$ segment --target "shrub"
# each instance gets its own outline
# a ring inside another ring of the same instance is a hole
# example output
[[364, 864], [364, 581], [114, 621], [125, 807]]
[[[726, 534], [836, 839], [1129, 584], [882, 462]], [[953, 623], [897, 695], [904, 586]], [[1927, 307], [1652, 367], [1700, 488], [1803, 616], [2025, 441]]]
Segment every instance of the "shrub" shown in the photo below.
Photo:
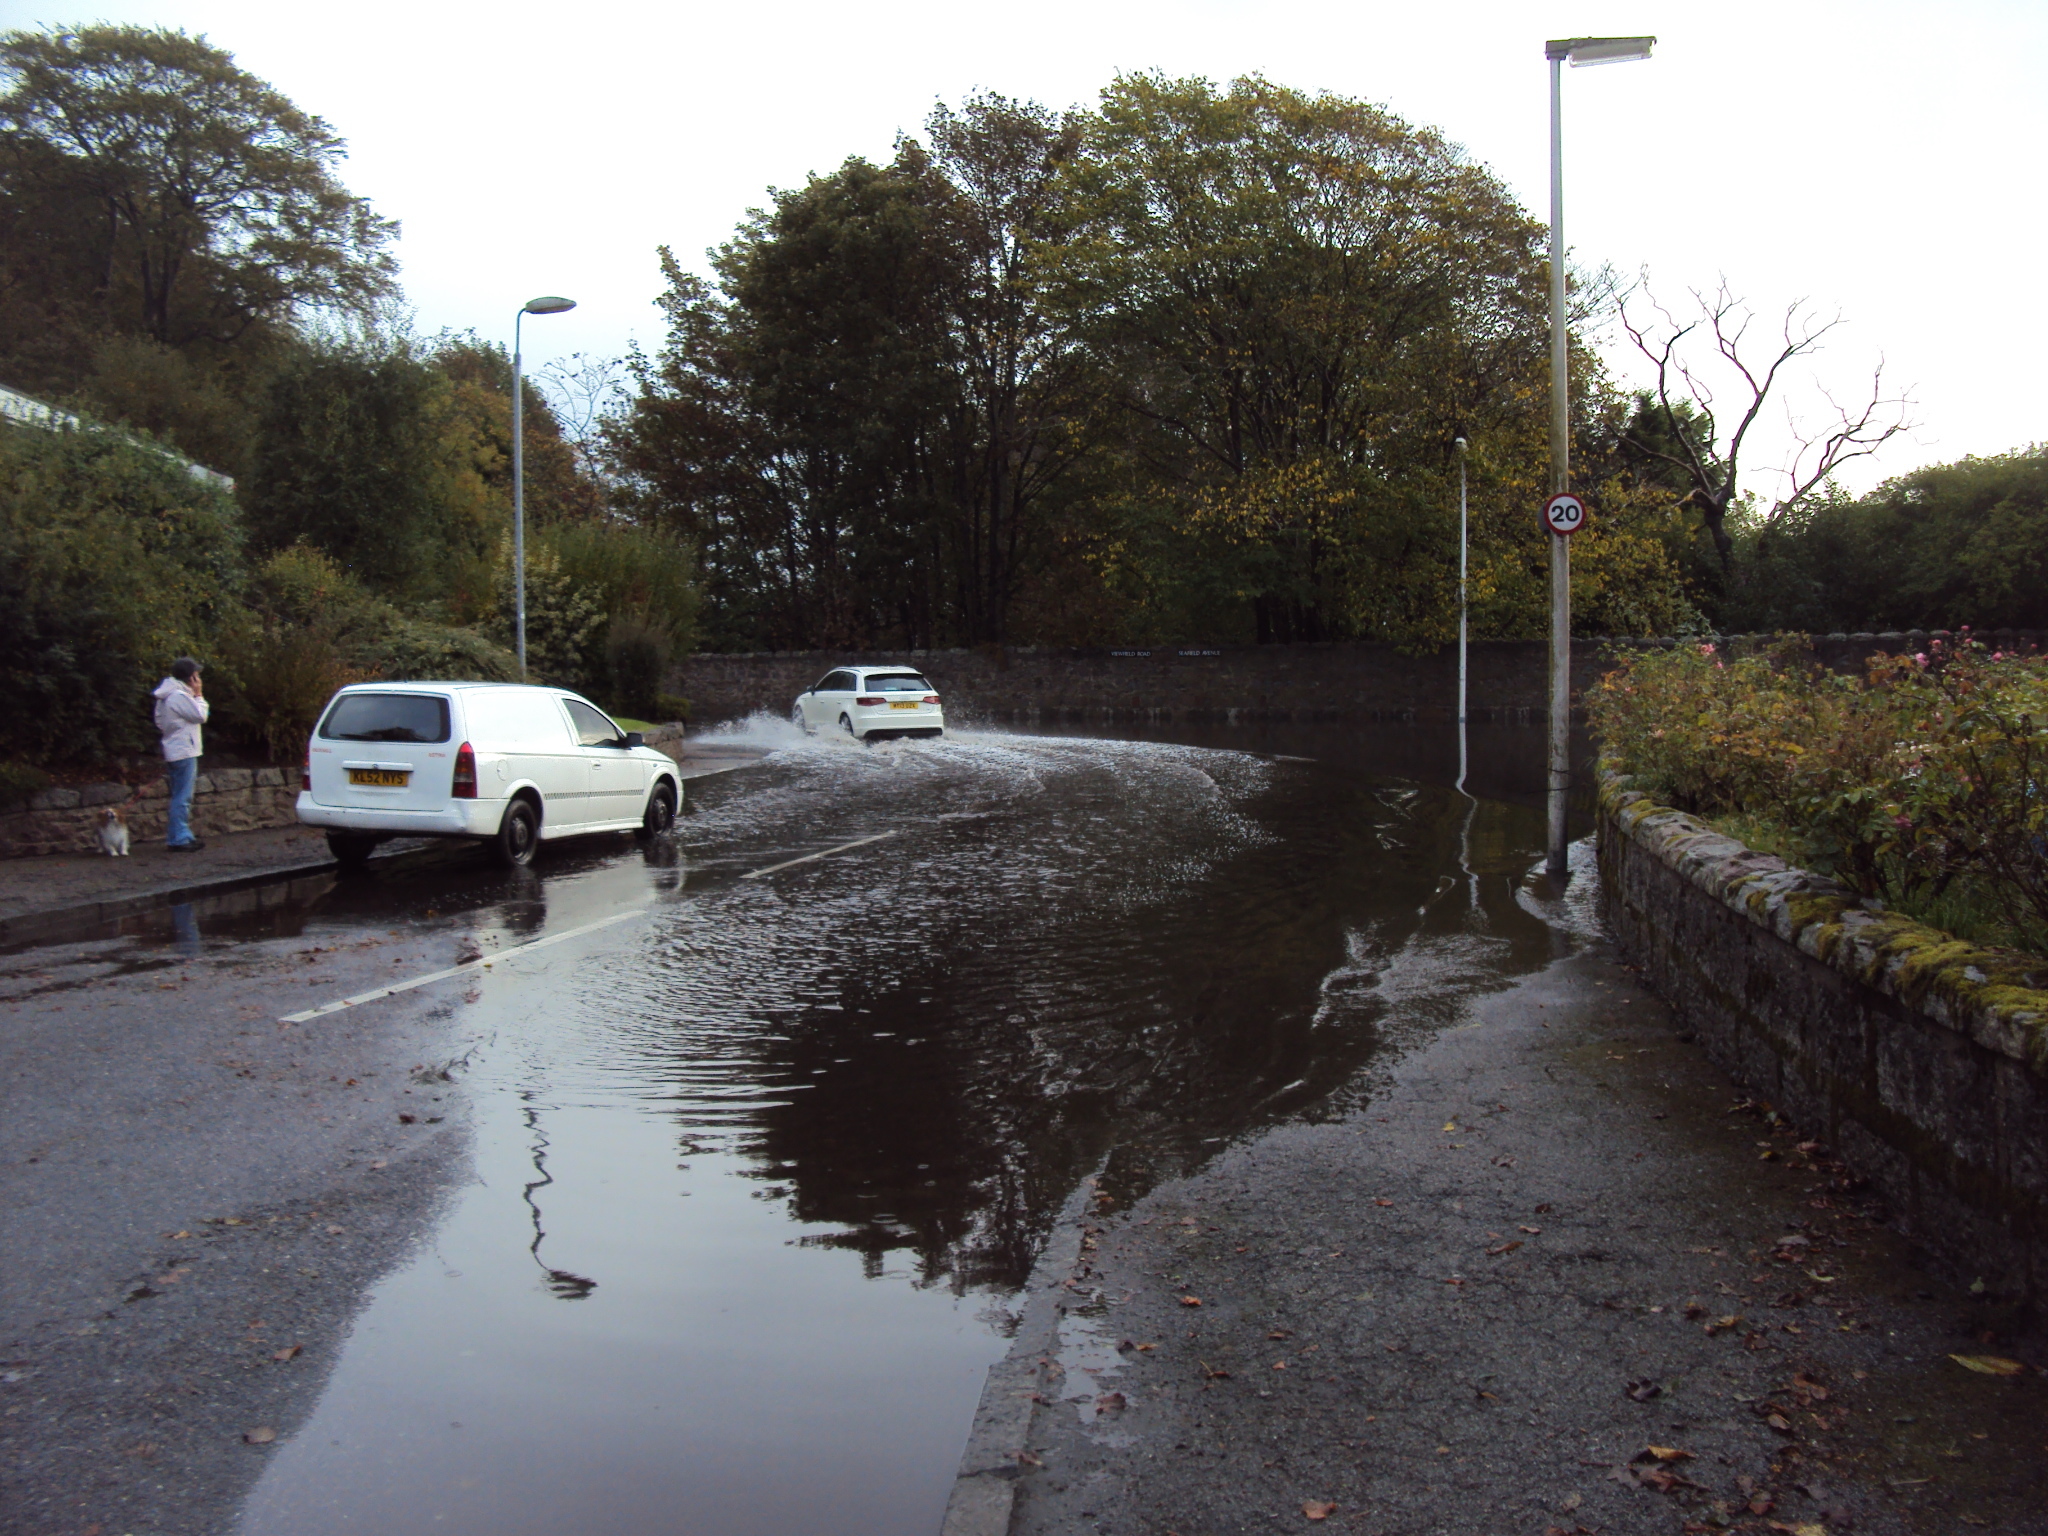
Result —
[[644, 608], [635, 607], [613, 615], [607, 630], [605, 653], [609, 700], [630, 714], [654, 719], [674, 649], [668, 628], [653, 618]]
[[2048, 659], [1993, 651], [1967, 639], [1931, 642], [1928, 654], [1873, 657], [1863, 678], [1836, 675], [1811, 664], [1798, 640], [1732, 659], [1708, 643], [1643, 655], [1602, 681], [1589, 703], [1605, 751], [1653, 792], [1703, 816], [1742, 815], [1777, 831], [1786, 853], [1842, 880], [1859, 892], [1927, 916], [1938, 906], [1987, 909], [2000, 939], [2039, 946], [2048, 934]]
[[0, 754], [39, 764], [103, 762], [153, 745], [149, 692], [172, 658], [185, 651], [207, 660], [215, 634], [235, 615], [244, 573], [237, 510], [225, 489], [195, 477], [183, 462], [125, 434], [99, 429], [53, 431], [0, 424], [0, 653], [8, 656], [12, 698], [0, 722]]
[[51, 780], [48, 774], [28, 764], [16, 762], [0, 762], [0, 807], [13, 807], [23, 804], [49, 786]]
[[231, 686], [219, 690], [221, 723], [233, 738], [251, 746], [260, 746], [274, 764], [298, 761], [320, 712], [336, 689], [372, 675], [343, 662], [331, 634], [322, 629], [271, 627], [226, 648], [221, 659]]

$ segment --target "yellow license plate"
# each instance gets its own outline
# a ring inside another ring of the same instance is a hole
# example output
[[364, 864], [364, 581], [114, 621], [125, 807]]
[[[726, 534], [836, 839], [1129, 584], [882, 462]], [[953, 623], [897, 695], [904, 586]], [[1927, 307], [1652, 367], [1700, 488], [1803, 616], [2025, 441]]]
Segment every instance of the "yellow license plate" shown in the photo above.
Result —
[[915, 709], [920, 707], [919, 703], [915, 701], [905, 702], [892, 701], [890, 707], [893, 709]]
[[396, 771], [361, 769], [349, 769], [348, 773], [350, 785], [404, 788], [408, 785], [410, 770]]

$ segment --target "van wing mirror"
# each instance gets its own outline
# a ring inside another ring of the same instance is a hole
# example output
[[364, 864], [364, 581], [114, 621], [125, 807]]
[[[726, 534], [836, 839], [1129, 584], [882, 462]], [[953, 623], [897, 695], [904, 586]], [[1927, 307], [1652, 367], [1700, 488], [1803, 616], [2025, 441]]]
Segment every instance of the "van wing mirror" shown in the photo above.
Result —
[[635, 731], [630, 731], [625, 734], [624, 743], [627, 748], [636, 748], [645, 745], [643, 732]]

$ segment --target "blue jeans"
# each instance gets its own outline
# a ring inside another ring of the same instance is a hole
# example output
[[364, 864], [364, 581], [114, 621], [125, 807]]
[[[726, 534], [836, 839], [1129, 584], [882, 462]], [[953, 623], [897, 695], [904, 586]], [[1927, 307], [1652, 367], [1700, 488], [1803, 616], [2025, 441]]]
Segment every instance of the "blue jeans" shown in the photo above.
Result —
[[198, 765], [198, 758], [184, 758], [166, 763], [166, 776], [169, 792], [168, 822], [166, 840], [168, 846], [176, 847], [194, 841], [189, 819]]

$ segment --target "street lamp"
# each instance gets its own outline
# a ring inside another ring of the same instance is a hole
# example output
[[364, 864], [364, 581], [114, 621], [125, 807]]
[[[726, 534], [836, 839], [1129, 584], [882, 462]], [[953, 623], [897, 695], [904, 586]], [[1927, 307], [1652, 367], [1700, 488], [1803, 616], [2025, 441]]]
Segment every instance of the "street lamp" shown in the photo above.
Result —
[[[1565, 314], [1566, 285], [1562, 179], [1561, 74], [1565, 61], [1576, 67], [1648, 59], [1656, 39], [1650, 36], [1629, 37], [1585, 37], [1547, 41], [1544, 53], [1550, 64], [1550, 223], [1551, 455], [1553, 495], [1569, 490], [1569, 429], [1568, 342]], [[1567, 876], [1567, 810], [1570, 782], [1570, 576], [1568, 536], [1551, 532], [1552, 607], [1549, 708], [1547, 874], [1561, 884]]]
[[1467, 774], [1467, 719], [1468, 583], [1467, 440], [1461, 436], [1455, 439], [1454, 448], [1458, 464], [1460, 529], [1458, 594], [1459, 598], [1457, 720], [1459, 739], [1459, 770], [1456, 788], [1462, 795]]
[[512, 361], [512, 470], [514, 482], [514, 509], [516, 644], [521, 680], [527, 680], [527, 657], [523, 498], [523, 407], [522, 394], [521, 323], [527, 313], [539, 315], [562, 313], [577, 307], [574, 300], [557, 296], [541, 296], [528, 301], [515, 316], [515, 344]]

